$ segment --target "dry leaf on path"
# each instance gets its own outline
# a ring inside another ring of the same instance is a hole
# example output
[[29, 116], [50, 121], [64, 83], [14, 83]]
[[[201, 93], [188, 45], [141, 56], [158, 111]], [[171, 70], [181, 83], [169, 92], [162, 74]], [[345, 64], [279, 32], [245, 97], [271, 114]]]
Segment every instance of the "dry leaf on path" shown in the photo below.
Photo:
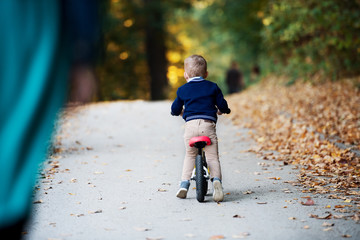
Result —
[[245, 238], [250, 235], [248, 232], [245, 232], [241, 233], [232, 235], [232, 238], [236, 239], [240, 239]]
[[307, 206], [311, 206], [315, 204], [313, 200], [310, 198], [309, 197], [305, 203], [301, 201], [301, 204]]
[[221, 239], [225, 239], [224, 235], [216, 235], [212, 236], [208, 239], [211, 240], [216, 240]]
[[149, 231], [152, 229], [147, 228], [137, 227], [133, 228], [137, 231], [142, 232]]
[[102, 213], [102, 210], [97, 210], [95, 211], [90, 211], [87, 213], [92, 214]]
[[249, 190], [246, 191], [241, 193], [245, 194], [243, 195], [255, 193], [253, 191]]
[[321, 225], [325, 227], [330, 227], [335, 225], [336, 224], [332, 223], [325, 222]]
[[313, 214], [309, 214], [310, 219], [311, 218], [322, 219], [331, 219], [332, 215], [330, 212], [329, 214], [328, 214], [324, 216], [320, 217], [317, 215]]

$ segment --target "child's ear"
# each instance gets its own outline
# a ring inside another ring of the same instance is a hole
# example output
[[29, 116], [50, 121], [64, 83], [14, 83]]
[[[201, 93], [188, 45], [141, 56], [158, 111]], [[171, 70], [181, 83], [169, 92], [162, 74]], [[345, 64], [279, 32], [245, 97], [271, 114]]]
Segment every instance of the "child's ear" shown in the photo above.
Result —
[[184, 77], [186, 80], [189, 79], [189, 78], [188, 74], [184, 71]]
[[206, 72], [204, 76], [204, 78], [207, 78], [208, 74], [208, 72]]

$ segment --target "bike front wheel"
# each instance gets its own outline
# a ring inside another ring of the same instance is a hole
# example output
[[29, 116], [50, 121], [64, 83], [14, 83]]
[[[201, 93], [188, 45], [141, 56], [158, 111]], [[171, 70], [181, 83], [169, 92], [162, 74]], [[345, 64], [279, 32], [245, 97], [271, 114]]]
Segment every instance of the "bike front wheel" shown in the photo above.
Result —
[[207, 191], [207, 180], [204, 176], [203, 162], [202, 157], [201, 155], [197, 155], [196, 158], [195, 162], [196, 170], [195, 180], [196, 182], [196, 193], [197, 199], [199, 202], [203, 202]]

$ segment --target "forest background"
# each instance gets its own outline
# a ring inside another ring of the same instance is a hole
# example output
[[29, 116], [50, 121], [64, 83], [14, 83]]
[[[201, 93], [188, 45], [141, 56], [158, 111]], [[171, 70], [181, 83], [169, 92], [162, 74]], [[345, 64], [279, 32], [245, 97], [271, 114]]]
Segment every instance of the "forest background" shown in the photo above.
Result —
[[188, 56], [194, 54], [202, 55], [208, 60], [209, 80], [216, 82], [226, 94], [225, 74], [232, 61], [237, 61], [242, 72], [246, 87], [270, 75], [286, 76], [286, 84], [290, 85], [299, 80], [314, 82], [329, 80], [333, 81], [360, 76], [360, 0], [354, 0], [182, 0], [109, 0], [101, 2], [102, 20], [102, 31], [99, 56], [96, 68], [97, 80], [97, 89], [93, 99], [97, 101], [127, 99], [141, 99], [150, 100], [171, 99], [175, 97], [177, 88], [186, 82], [183, 77], [183, 60]]

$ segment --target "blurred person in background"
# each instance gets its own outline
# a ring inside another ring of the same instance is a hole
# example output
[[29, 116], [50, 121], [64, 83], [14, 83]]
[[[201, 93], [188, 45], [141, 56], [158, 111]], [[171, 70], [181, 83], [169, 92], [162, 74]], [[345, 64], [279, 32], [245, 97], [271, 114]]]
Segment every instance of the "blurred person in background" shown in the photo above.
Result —
[[251, 83], [253, 83], [257, 82], [260, 76], [260, 68], [258, 64], [255, 64], [252, 68], [250, 79]]
[[230, 94], [238, 92], [242, 90], [244, 86], [243, 81], [242, 72], [239, 70], [238, 65], [236, 61], [232, 61], [230, 69], [227, 71], [226, 76], [226, 83], [228, 87], [228, 93]]
[[98, 13], [98, 2], [94, 0], [59, 1], [37, 0], [1, 0], [0, 5], [0, 29], [1, 33], [0, 44], [0, 153], [0, 235], [10, 239], [20, 239], [22, 228], [31, 214], [31, 201], [33, 189], [39, 165], [46, 157], [46, 152], [53, 128], [56, 115], [65, 102], [68, 89], [68, 80], [70, 76], [79, 88], [72, 91], [75, 97], [81, 91], [81, 100], [88, 100], [90, 92], [88, 85], [93, 86], [94, 77], [92, 69], [94, 62], [94, 49], [99, 36]]

